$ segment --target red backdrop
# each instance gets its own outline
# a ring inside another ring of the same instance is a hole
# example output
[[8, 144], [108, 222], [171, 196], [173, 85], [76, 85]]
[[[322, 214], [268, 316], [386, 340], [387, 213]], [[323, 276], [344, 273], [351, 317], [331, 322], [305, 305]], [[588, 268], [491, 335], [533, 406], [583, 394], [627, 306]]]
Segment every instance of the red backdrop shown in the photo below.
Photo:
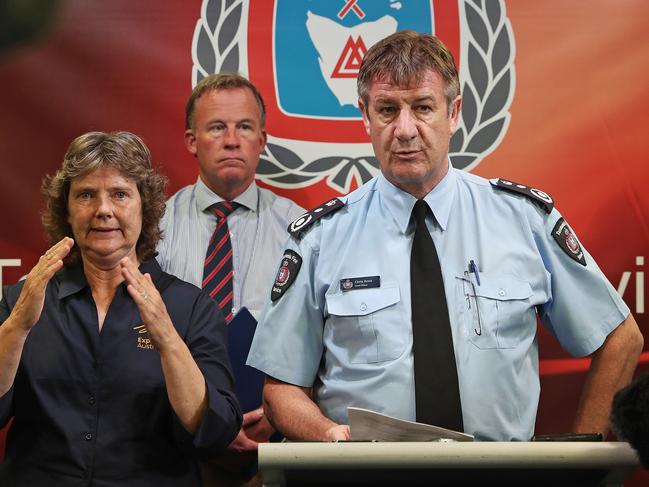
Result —
[[[625, 272], [631, 276], [623, 296], [644, 332], [649, 330], [644, 308], [645, 288], [636, 289], [636, 277], [644, 284], [644, 263], [636, 257], [649, 258], [649, 192], [642, 189], [648, 179], [649, 80], [649, 4], [643, 0], [547, 0], [518, 0], [505, 5], [515, 40], [515, 93], [510, 107], [511, 121], [502, 142], [472, 171], [484, 177], [502, 177], [536, 186], [553, 195], [561, 211], [616, 288]], [[51, 33], [40, 41], [6, 52], [0, 58], [0, 207], [4, 208], [0, 238], [0, 260], [20, 259], [22, 265], [2, 268], [2, 282], [11, 284], [28, 271], [46, 247], [38, 217], [42, 204], [39, 188], [42, 177], [57, 168], [71, 139], [88, 130], [127, 130], [141, 135], [170, 179], [170, 193], [196, 179], [196, 163], [182, 145], [184, 103], [192, 85], [191, 45], [197, 20], [201, 15], [201, 2], [173, 0], [110, 1], [73, 0], [63, 3]], [[537, 433], [568, 431], [588, 361], [570, 359], [544, 330], [540, 334], [542, 391]], [[334, 191], [322, 182], [305, 190], [274, 189], [305, 206], [312, 206]], [[647, 371], [644, 352], [639, 371]], [[640, 485], [643, 473], [638, 473], [635, 482]]]

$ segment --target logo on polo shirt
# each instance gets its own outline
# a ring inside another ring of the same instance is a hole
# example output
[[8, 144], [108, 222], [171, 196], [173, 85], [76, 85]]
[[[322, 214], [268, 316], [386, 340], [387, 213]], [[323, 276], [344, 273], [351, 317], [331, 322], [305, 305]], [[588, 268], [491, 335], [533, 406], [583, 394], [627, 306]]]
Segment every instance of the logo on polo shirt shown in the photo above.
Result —
[[137, 348], [152, 350], [155, 348], [152, 341], [148, 335], [148, 331], [144, 324], [132, 328], [137, 332], [137, 339], [136, 344]]

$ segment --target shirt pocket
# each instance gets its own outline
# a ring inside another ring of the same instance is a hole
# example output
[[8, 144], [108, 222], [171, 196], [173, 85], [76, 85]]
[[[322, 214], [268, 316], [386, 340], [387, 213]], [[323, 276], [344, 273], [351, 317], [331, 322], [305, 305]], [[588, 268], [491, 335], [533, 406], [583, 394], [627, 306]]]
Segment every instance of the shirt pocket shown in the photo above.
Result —
[[459, 307], [459, 318], [465, 334], [478, 349], [504, 349], [516, 347], [530, 331], [533, 333], [536, 327], [535, 309], [531, 302], [532, 290], [530, 283], [512, 276], [486, 274], [481, 272], [479, 286], [472, 274], [466, 274], [462, 276], [456, 276]]
[[350, 363], [373, 363], [394, 360], [403, 354], [409, 339], [409, 327], [405, 327], [400, 303], [401, 299], [399, 287], [395, 286], [378, 288], [353, 290], [325, 296], [329, 315], [326, 325], [327, 330], [335, 347], [349, 354], [348, 359]]

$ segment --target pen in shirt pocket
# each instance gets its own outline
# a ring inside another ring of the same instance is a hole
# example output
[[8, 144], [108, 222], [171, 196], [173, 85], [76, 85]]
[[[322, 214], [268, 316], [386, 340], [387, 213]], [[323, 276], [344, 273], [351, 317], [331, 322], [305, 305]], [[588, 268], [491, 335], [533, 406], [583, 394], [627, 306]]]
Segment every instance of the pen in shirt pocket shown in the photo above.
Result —
[[469, 263], [469, 272], [473, 273], [475, 276], [476, 282], [479, 287], [481, 283], [479, 273], [478, 266], [475, 261], [472, 258]]

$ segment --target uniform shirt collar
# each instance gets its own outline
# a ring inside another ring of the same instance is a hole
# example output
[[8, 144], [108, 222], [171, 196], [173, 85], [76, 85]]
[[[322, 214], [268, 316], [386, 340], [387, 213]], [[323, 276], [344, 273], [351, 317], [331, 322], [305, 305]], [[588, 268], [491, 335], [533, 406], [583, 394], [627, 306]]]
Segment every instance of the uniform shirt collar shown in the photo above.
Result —
[[456, 186], [457, 175], [456, 171], [451, 165], [449, 160], [449, 168], [447, 173], [444, 177], [424, 198], [430, 207], [437, 222], [443, 231], [447, 228], [449, 217], [453, 203], [457, 185]]
[[[196, 201], [199, 209], [201, 212], [205, 212], [212, 204], [225, 200], [209, 188], [208, 188], [199, 176], [195, 188]], [[254, 180], [244, 192], [239, 195], [233, 201], [246, 208], [254, 212], [257, 212], [258, 200], [258, 188]]]
[[[61, 270], [57, 274], [60, 283], [58, 293], [59, 299], [63, 299], [80, 291], [88, 286], [81, 260], [78, 262]], [[139, 269], [142, 274], [149, 273], [153, 281], [156, 286], [163, 273], [161, 268], [154, 257], [140, 264]]]
[[[410, 194], [398, 188], [386, 179], [382, 173], [378, 176], [378, 188], [383, 200], [403, 233], [406, 233], [411, 217], [412, 210], [417, 199]], [[454, 198], [457, 177], [456, 170], [451, 166], [449, 161], [449, 170], [442, 180], [424, 197], [441, 229], [445, 230], [447, 225]]]

